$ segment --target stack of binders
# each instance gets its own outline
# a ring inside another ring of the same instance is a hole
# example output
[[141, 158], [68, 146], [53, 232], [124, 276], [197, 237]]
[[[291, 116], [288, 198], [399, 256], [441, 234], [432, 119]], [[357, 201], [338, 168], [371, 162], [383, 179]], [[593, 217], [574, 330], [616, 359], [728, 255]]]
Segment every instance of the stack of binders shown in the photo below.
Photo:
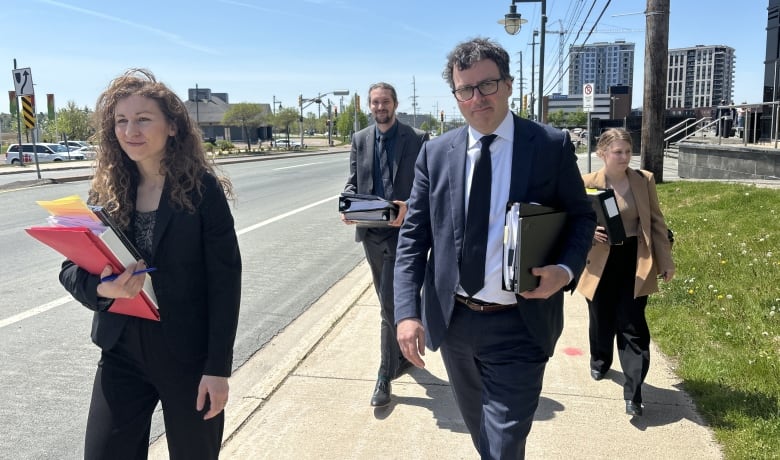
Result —
[[377, 196], [344, 192], [339, 196], [339, 212], [344, 214], [346, 219], [354, 222], [361, 227], [387, 227], [389, 223], [396, 219], [398, 211], [398, 206], [390, 201]]
[[619, 245], [623, 243], [626, 238], [625, 230], [620, 215], [613, 189], [595, 189], [587, 188], [586, 192], [591, 201], [594, 210], [597, 216], [597, 224], [605, 228], [609, 245]]
[[503, 289], [518, 294], [538, 287], [539, 279], [531, 273], [531, 268], [544, 266], [554, 263], [557, 255], [559, 238], [566, 221], [566, 214], [549, 207], [531, 203], [515, 203], [507, 204], [504, 239], [503, 284]]

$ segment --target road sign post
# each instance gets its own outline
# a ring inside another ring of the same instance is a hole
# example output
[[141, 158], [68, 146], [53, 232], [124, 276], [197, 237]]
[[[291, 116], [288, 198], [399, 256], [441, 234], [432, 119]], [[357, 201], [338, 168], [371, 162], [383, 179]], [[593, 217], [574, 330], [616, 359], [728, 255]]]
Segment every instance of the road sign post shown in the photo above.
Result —
[[585, 83], [583, 86], [583, 112], [592, 112], [594, 105], [594, 90], [593, 83]]
[[586, 130], [587, 134], [586, 145], [588, 172], [591, 172], [591, 138], [592, 134], [591, 129], [591, 113], [594, 107], [594, 83], [585, 83], [583, 86], [583, 111], [587, 113], [587, 126]]

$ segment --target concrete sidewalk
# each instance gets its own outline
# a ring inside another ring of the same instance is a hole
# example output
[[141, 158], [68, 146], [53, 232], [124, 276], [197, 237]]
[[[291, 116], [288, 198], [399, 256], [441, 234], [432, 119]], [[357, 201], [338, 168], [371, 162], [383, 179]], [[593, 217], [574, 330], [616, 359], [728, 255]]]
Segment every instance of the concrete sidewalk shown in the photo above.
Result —
[[[320, 299], [232, 375], [231, 399], [227, 407], [223, 459], [474, 459], [478, 458], [455, 404], [439, 354], [427, 351], [425, 369], [415, 369], [393, 382], [393, 404], [377, 410], [369, 405], [379, 359], [380, 309], [365, 262], [329, 290]], [[633, 419], [625, 415], [622, 394], [623, 377], [617, 362], [604, 381], [594, 382], [589, 375], [586, 302], [579, 294], [565, 296], [565, 326], [554, 357], [548, 363], [542, 397], [528, 442], [528, 459], [608, 459], [629, 457], [639, 459], [719, 459], [723, 457], [709, 429], [702, 422], [671, 365], [653, 345], [650, 370], [644, 389], [645, 416]], [[149, 459], [168, 459], [164, 436], [151, 445]], [[676, 159], [665, 159], [665, 180], [676, 180]], [[91, 172], [74, 168], [72, 180], [84, 178]], [[587, 154], [579, 157], [580, 170], [586, 171]], [[592, 171], [602, 166], [596, 155], [592, 155]], [[65, 165], [47, 165], [47, 169], [62, 169]], [[253, 161], [261, 158], [242, 158], [237, 161]], [[1, 167], [0, 174], [12, 172]], [[271, 154], [266, 159], [283, 157]], [[635, 156], [632, 167], [639, 165]]]
[[[231, 400], [227, 408], [226, 439], [222, 452], [223, 459], [474, 459], [478, 458], [455, 404], [439, 353], [426, 352], [426, 369], [415, 369], [393, 382], [393, 402], [388, 407], [376, 409], [369, 405], [379, 358], [379, 306], [365, 262], [332, 288], [328, 293], [231, 377]], [[669, 362], [652, 346], [652, 364], [644, 388], [645, 415], [633, 419], [625, 414], [622, 393], [623, 374], [613, 368], [604, 380], [597, 383], [590, 378], [587, 348], [587, 307], [583, 297], [577, 294], [565, 298], [565, 328], [554, 356], [548, 364], [542, 397], [528, 442], [528, 459], [608, 459], [629, 457], [639, 459], [719, 459], [723, 457], [711, 433], [698, 416], [690, 398], [682, 390]], [[164, 438], [152, 445], [150, 459], [168, 458]]]

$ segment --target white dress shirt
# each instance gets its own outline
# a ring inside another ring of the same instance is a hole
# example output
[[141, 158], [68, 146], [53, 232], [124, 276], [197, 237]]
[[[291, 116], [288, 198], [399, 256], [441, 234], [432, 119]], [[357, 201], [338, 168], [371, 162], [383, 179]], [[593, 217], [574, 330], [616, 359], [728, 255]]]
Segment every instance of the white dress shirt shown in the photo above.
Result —
[[[468, 143], [466, 169], [465, 196], [464, 208], [467, 215], [473, 173], [475, 166], [476, 156], [481, 150], [481, 137], [496, 133], [496, 138], [490, 145], [492, 172], [490, 212], [486, 256], [485, 279], [483, 288], [472, 297], [488, 303], [505, 304], [513, 304], [517, 302], [514, 292], [502, 290], [504, 228], [511, 181], [514, 133], [514, 120], [511, 111], [507, 111], [505, 118], [493, 133], [480, 133], [472, 127], [468, 126]], [[573, 273], [569, 267], [559, 264], [569, 274], [569, 281], [573, 280]], [[462, 287], [458, 286], [458, 294], [468, 296]]]

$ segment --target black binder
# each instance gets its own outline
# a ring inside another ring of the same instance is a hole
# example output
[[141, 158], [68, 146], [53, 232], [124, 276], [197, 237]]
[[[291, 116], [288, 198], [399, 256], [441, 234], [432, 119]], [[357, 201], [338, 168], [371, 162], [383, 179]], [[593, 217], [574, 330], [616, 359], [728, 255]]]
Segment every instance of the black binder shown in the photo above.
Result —
[[508, 203], [506, 216], [504, 250], [503, 289], [517, 294], [538, 287], [539, 279], [530, 272], [533, 267], [540, 267], [554, 263], [560, 235], [566, 222], [566, 214], [553, 208], [536, 204], [522, 203]]
[[346, 219], [353, 221], [360, 227], [387, 227], [391, 222], [397, 218], [398, 210], [398, 205], [377, 196], [343, 192], [339, 198], [339, 212], [344, 214]]
[[598, 225], [603, 226], [606, 230], [609, 245], [622, 244], [626, 238], [625, 230], [620, 215], [613, 189], [586, 189], [587, 194], [591, 201], [592, 206], [597, 216], [597, 221]]

